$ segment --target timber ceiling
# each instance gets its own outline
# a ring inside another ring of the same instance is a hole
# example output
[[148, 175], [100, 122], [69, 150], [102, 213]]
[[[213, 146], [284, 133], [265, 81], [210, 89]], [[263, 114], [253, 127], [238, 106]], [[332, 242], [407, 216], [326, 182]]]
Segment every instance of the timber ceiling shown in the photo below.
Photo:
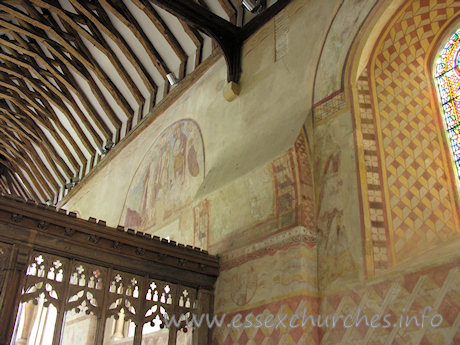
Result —
[[[105, 154], [153, 111], [155, 106], [172, 90], [166, 76], [171, 73], [180, 80], [192, 73], [218, 46], [182, 16], [174, 16], [157, 5], [171, 0], [0, 0], [0, 191], [43, 202], [57, 203], [71, 187], [91, 171]], [[240, 0], [177, 0], [173, 6], [190, 1], [196, 6], [219, 17], [238, 29], [254, 15], [244, 12]]]

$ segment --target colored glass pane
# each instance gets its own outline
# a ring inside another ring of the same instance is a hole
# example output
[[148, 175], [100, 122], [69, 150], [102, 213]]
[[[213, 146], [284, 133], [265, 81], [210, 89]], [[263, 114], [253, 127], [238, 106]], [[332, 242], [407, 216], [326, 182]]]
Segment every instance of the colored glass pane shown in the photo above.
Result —
[[450, 38], [446, 44], [442, 49], [436, 65], [436, 78], [444, 120], [447, 132], [447, 138], [450, 144], [450, 148], [457, 171], [457, 175], [460, 180], [460, 28]]

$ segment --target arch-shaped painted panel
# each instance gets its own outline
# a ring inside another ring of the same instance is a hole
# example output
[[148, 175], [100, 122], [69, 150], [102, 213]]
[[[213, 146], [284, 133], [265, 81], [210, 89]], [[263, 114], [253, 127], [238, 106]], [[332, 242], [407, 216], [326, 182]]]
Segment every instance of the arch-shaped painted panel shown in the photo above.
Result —
[[205, 159], [204, 146], [200, 129], [196, 122], [190, 119], [185, 119], [176, 122], [169, 126], [154, 140], [151, 146], [147, 151], [132, 180], [126, 199], [120, 221], [125, 226], [146, 232], [166, 224], [175, 219], [175, 215], [186, 206], [190, 204], [204, 179], [205, 173]]

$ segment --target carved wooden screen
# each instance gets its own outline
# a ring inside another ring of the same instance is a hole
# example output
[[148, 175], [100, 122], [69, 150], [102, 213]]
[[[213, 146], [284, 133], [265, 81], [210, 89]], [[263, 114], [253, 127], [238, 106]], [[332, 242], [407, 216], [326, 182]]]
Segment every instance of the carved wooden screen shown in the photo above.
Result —
[[176, 344], [178, 331], [189, 335], [179, 337], [184, 345], [190, 345], [191, 335], [184, 322], [178, 329], [173, 325], [167, 330], [164, 322], [174, 315], [175, 320], [180, 320], [181, 315], [191, 315], [196, 312], [196, 289], [186, 287], [78, 261], [39, 252], [33, 252], [28, 265], [20, 305], [13, 344], [22, 345], [30, 345], [39, 339], [40, 344], [82, 345], [99, 344], [133, 344], [136, 338], [138, 344], [155, 344], [163, 338], [162, 344]]
[[212, 318], [213, 300], [213, 288], [219, 272], [219, 259], [198, 248], [187, 246], [122, 227], [108, 228], [103, 221], [77, 219], [75, 214], [26, 201], [1, 195], [0, 203], [0, 345], [170, 345], [210, 345], [210, 329], [205, 325], [188, 330], [183, 315], [200, 317], [207, 314]]

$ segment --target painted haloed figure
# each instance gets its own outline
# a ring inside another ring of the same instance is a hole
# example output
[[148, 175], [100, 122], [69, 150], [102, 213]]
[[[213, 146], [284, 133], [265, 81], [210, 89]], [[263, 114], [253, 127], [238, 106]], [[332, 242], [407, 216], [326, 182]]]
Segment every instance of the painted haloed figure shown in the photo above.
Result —
[[179, 210], [192, 201], [204, 177], [204, 151], [199, 127], [191, 120], [181, 120], [164, 130], [156, 139], [146, 154], [135, 175], [130, 187], [122, 215], [125, 226], [144, 231], [157, 227], [172, 219], [170, 218]]

